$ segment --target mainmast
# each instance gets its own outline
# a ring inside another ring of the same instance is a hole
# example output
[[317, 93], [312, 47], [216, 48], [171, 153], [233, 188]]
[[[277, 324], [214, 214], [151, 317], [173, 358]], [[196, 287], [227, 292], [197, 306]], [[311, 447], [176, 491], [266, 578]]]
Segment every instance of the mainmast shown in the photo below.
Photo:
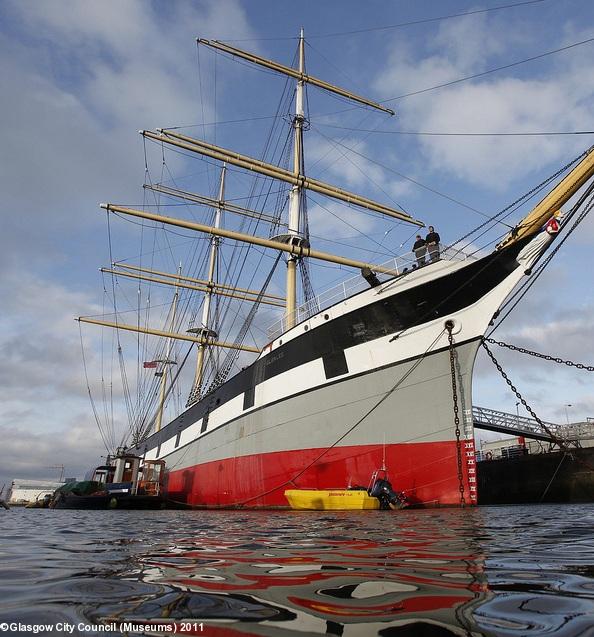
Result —
[[[204, 297], [200, 327], [188, 329], [188, 333], [194, 333], [204, 338], [205, 342], [200, 343], [198, 347], [196, 367], [194, 380], [188, 400], [188, 406], [200, 400], [204, 373], [204, 362], [208, 341], [217, 338], [218, 334], [211, 327], [210, 314], [211, 302], [215, 285], [214, 277], [218, 254], [218, 250], [221, 238], [213, 233], [210, 240], [210, 252], [207, 289]], [[220, 228], [223, 207], [226, 169], [226, 164], [222, 166], [218, 197], [215, 213], [214, 228]]]
[[[304, 173], [303, 152], [303, 133], [305, 117], [304, 112], [304, 85], [303, 76], [305, 71], [304, 64], [304, 31], [301, 27], [299, 42], [298, 66], [301, 77], [297, 82], [295, 100], [295, 115], [293, 119], [294, 139], [293, 166], [293, 172], [296, 177]], [[301, 245], [306, 239], [300, 230], [300, 221], [302, 209], [303, 189], [302, 184], [298, 183], [292, 186], [289, 196], [289, 212], [288, 233], [281, 238], [291, 245]], [[286, 322], [287, 328], [294, 327], [296, 320], [296, 309], [297, 293], [296, 276], [299, 257], [292, 255], [287, 260], [286, 296]]]
[[[296, 249], [308, 248], [308, 240], [303, 231], [304, 189], [309, 188], [321, 193], [361, 205], [370, 205], [377, 210], [374, 203], [341, 191], [321, 182], [306, 178], [304, 172], [303, 145], [303, 132], [306, 121], [304, 106], [304, 94], [306, 82], [370, 107], [375, 108], [393, 115], [394, 111], [382, 105], [335, 86], [305, 73], [304, 31], [301, 27], [298, 50], [298, 68], [295, 69], [258, 56], [221, 42], [198, 39], [199, 43], [241, 58], [296, 79], [295, 112], [292, 123], [294, 141], [292, 171], [284, 171], [276, 167], [235, 154], [225, 160], [248, 169], [263, 173], [273, 177], [283, 179], [292, 184], [289, 196], [289, 215], [287, 232], [274, 239]], [[304, 255], [293, 253], [288, 257], [287, 264], [286, 291], [286, 311], [285, 324], [288, 329], [296, 324], [297, 287], [297, 267]], [[170, 131], [162, 131], [165, 136], [165, 141], [222, 160], [229, 151], [210, 145], [205, 145], [184, 136], [169, 135]], [[385, 207], [380, 211], [388, 215], [402, 218], [408, 216]]]

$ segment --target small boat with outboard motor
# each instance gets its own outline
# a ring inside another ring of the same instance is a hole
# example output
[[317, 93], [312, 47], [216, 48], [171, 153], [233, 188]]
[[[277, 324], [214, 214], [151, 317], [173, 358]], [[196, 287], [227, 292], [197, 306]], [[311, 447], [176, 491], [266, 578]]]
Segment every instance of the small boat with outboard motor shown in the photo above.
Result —
[[409, 504], [404, 493], [394, 490], [388, 478], [386, 469], [374, 471], [368, 488], [362, 487], [350, 487], [346, 489], [287, 489], [284, 494], [291, 508], [295, 510], [367, 510], [390, 509], [396, 510], [406, 508]]

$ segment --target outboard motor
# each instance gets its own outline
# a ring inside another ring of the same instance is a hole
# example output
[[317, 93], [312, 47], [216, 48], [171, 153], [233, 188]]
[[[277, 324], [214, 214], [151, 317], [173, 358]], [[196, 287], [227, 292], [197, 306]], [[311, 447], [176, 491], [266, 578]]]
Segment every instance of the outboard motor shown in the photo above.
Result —
[[371, 497], [375, 497], [379, 499], [380, 503], [380, 508], [385, 510], [390, 509], [402, 509], [409, 505], [405, 496], [402, 492], [398, 492], [393, 489], [391, 483], [386, 479], [377, 478], [368, 492]]

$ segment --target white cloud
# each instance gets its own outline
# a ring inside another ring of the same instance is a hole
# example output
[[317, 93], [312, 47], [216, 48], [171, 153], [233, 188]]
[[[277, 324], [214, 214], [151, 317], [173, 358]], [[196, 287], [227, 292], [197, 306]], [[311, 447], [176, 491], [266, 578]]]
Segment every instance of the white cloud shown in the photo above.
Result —
[[[411, 183], [397, 177], [370, 159], [374, 154], [371, 145], [363, 140], [351, 138], [341, 138], [338, 144], [327, 138], [316, 137], [307, 145], [308, 159], [306, 167], [306, 174], [315, 174], [316, 178], [349, 190], [355, 194], [361, 194], [395, 209], [401, 209], [396, 199], [411, 192]], [[343, 218], [353, 217], [352, 223], [364, 231], [371, 229], [369, 223], [361, 220], [366, 215], [356, 208], [354, 216], [346, 208], [346, 204], [341, 204], [343, 209], [336, 212]], [[336, 205], [327, 199], [334, 210]], [[377, 213], [378, 220], [382, 218], [381, 213]]]
[[0, 405], [4, 423], [8, 422], [6, 413], [25, 406], [37, 414], [38, 419], [42, 416], [46, 425], [54, 427], [60, 424], [61, 411], [47, 413], [47, 406], [49, 402], [56, 408], [70, 400], [87, 400], [81, 376], [81, 356], [78, 327], [72, 317], [77, 308], [91, 314], [101, 311], [85, 294], [68, 290], [60, 284], [9, 271], [3, 279], [2, 302], [4, 313], [0, 319], [0, 351], [3, 362], [0, 372], [0, 384], [7, 390], [3, 394]]
[[[83, 377], [78, 328], [72, 317], [73, 308], [81, 308], [91, 313], [99, 310], [84, 293], [70, 291], [58, 284], [26, 275], [9, 272], [3, 279], [2, 301], [3, 313], [0, 323], [0, 352], [3, 362], [0, 372], [0, 385], [4, 390], [0, 399], [0, 435], [3, 441], [0, 447], [1, 484], [16, 478], [46, 478], [56, 473], [48, 467], [57, 464], [66, 464], [68, 470], [80, 476], [87, 466], [99, 463], [99, 454], [104, 452], [89, 404]], [[87, 353], [91, 364], [98, 363], [91, 348]]]
[[[41, 453], [36, 431], [59, 432], [65, 425], [86, 422], [90, 439], [96, 432], [83, 375], [78, 325], [72, 319], [77, 314], [101, 314], [101, 310], [84, 291], [91, 276], [94, 294], [98, 292], [94, 271], [107, 255], [104, 213], [96, 209], [99, 201], [138, 201], [143, 177], [142, 143], [137, 129], [196, 122], [214, 116], [213, 100], [206, 91], [201, 95], [196, 72], [195, 36], [221, 34], [231, 37], [251, 37], [243, 6], [234, 0], [171, 4], [162, 15], [158, 6], [134, 0], [83, 3], [72, 0], [42, 3], [23, 0], [4, 3], [2, 9], [5, 25], [14, 24], [0, 33], [0, 75], [7, 90], [1, 92], [3, 148], [0, 177], [4, 214], [0, 237], [1, 283], [0, 349], [3, 357], [0, 382], [5, 389], [0, 407], [1, 424], [17, 432], [23, 448], [32, 443], [24, 459], [34, 471]], [[100, 328], [83, 328], [91, 383], [98, 381]], [[43, 434], [43, 444], [60, 448], [65, 434]], [[181, 160], [174, 156], [168, 160], [172, 170]], [[116, 402], [122, 390], [114, 387]], [[125, 420], [116, 408], [116, 420]], [[130, 370], [129, 380], [133, 384], [135, 373]]]
[[[594, 116], [593, 71], [584, 56], [577, 53], [572, 57], [571, 52], [555, 63], [538, 79], [522, 79], [497, 74], [447, 87], [397, 102], [402, 129], [432, 132], [523, 132], [573, 130], [582, 128]], [[381, 72], [375, 83], [384, 96], [402, 95], [420, 89], [445, 83], [510, 61], [505, 43], [519, 41], [520, 29], [507, 24], [505, 30], [484, 19], [474, 17], [442, 25], [439, 34], [428, 46], [430, 53], [421, 60], [415, 59], [402, 42], [394, 46], [385, 69]], [[561, 157], [572, 156], [581, 150], [584, 141], [559, 137], [421, 137], [421, 150], [431, 168], [442, 174], [447, 172], [466, 182], [500, 191]], [[580, 39], [578, 33], [571, 36]]]
[[370, 215], [364, 214], [348, 206], [325, 200], [323, 206], [316, 204], [309, 206], [308, 211], [309, 225], [311, 234], [334, 239], [341, 239], [353, 236], [358, 231], [364, 234], [370, 234], [376, 226], [377, 219]]
[[549, 353], [553, 356], [594, 366], [594, 360], [587, 360], [594, 357], [590, 349], [584, 348], [584, 344], [594, 342], [594, 306], [590, 305], [582, 306], [573, 306], [570, 310], [558, 310], [550, 320], [543, 322], [535, 322], [531, 324], [525, 324], [517, 329], [507, 333], [503, 333], [503, 337], [527, 349]]
[[14, 2], [9, 6], [29, 38], [44, 37], [35, 43], [37, 55], [32, 55], [25, 39], [5, 35], [0, 38], [0, 73], [10, 90], [3, 91], [0, 101], [4, 122], [4, 167], [0, 183], [4, 199], [47, 228], [48, 220], [78, 224], [82, 204], [87, 209], [112, 196], [131, 199], [131, 193], [138, 193], [142, 178], [142, 145], [137, 129], [200, 121], [203, 115], [210, 120], [214, 117], [213, 100], [207, 92], [201, 95], [196, 76], [195, 35], [201, 30], [212, 32], [224, 30], [229, 36], [244, 37], [251, 35], [243, 10], [238, 2], [206, 2], [197, 6], [174, 4], [168, 12], [169, 23], [145, 2], [80, 2], [64, 0], [58, 3]]
[[[12, 469], [20, 477], [48, 476], [42, 470], [54, 455], [54, 464], [71, 461], [74, 449], [80, 447], [76, 468], [82, 463], [92, 464], [99, 462], [99, 452], [104, 453], [103, 444], [98, 444], [99, 432], [88, 395], [90, 389], [102, 428], [114, 432], [107, 443], [117, 445], [128, 429], [128, 416], [125, 408], [117, 346], [121, 344], [124, 354], [137, 351], [134, 337], [122, 331], [117, 338], [115, 331], [82, 325], [82, 335], [89, 387], [84, 373], [79, 326], [73, 319], [73, 314], [98, 315], [103, 311], [86, 293], [71, 291], [60, 284], [42, 279], [10, 273], [4, 284], [11, 287], [12, 293], [2, 297], [3, 316], [0, 321], [0, 352], [3, 362], [0, 372], [0, 385], [4, 390], [0, 402], [0, 422], [10, 440], [1, 447], [6, 460], [2, 465], [2, 473]], [[154, 395], [156, 382], [150, 371], [142, 370], [142, 391]], [[126, 372], [130, 389], [136, 386], [136, 360], [128, 361]], [[136, 401], [136, 392], [132, 390], [132, 402]], [[71, 423], [73, 433], [65, 424]]]
[[[522, 347], [529, 350], [587, 365], [593, 365], [592, 352], [588, 345], [594, 338], [593, 305], [587, 304], [564, 307], [560, 294], [556, 294], [553, 303], [550, 288], [551, 280], [556, 279], [555, 291], [564, 286], [562, 270], [555, 268], [546, 274], [548, 282], [523, 300], [501, 327], [493, 335], [493, 339]], [[566, 418], [564, 404], [572, 403], [571, 420], [579, 420], [594, 415], [594, 397], [591, 391], [591, 372], [582, 370], [489, 344], [489, 347], [511, 380], [540, 418], [563, 424]], [[515, 413], [516, 397], [485, 353], [480, 349], [474, 376], [475, 392], [475, 403]]]
[[13, 479], [57, 479], [60, 471], [53, 467], [64, 464], [66, 477], [75, 477], [82, 479], [86, 471], [101, 464], [101, 456], [107, 454], [98, 432], [91, 422], [87, 413], [80, 412], [65, 422], [59, 431], [45, 432], [31, 431], [30, 427], [0, 425], [0, 436], [3, 442], [0, 446], [0, 488], [5, 483], [8, 487]]
[[[437, 34], [431, 41], [431, 46], [439, 50], [442, 55], [450, 61], [457, 71], [468, 73], [474, 72], [477, 67], [484, 67], [487, 58], [504, 52], [506, 45], [514, 36], [513, 30], [506, 28], [505, 44], [503, 38], [491, 36], [495, 19], [487, 14], [479, 14], [464, 17], [451, 21], [440, 22]], [[519, 33], [514, 39], [519, 40]]]
[[340, 140], [340, 144], [334, 144], [331, 140], [318, 137], [311, 140], [307, 147], [308, 155], [308, 163], [306, 167], [306, 172], [315, 170], [315, 174], [321, 174], [319, 178], [330, 181], [330, 177], [324, 177], [324, 174], [329, 174], [337, 183], [344, 184], [352, 189], [375, 183], [380, 185], [386, 181], [386, 175], [382, 168], [357, 155], [352, 154], [346, 147], [353, 148], [364, 156], [369, 152], [364, 143], [360, 140], [345, 138]]

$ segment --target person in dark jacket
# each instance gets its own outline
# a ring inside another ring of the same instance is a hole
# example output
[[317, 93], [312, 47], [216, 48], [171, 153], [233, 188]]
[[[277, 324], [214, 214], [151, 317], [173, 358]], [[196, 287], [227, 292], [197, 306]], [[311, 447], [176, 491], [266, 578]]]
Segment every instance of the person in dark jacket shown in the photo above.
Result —
[[421, 235], [417, 235], [416, 240], [413, 246], [413, 251], [415, 255], [417, 262], [418, 268], [425, 264], [426, 246], [426, 242], [422, 239]]
[[429, 226], [429, 232], [426, 237], [425, 241], [431, 262], [439, 260], [440, 256], [440, 238], [439, 234], [435, 231], [433, 226]]

